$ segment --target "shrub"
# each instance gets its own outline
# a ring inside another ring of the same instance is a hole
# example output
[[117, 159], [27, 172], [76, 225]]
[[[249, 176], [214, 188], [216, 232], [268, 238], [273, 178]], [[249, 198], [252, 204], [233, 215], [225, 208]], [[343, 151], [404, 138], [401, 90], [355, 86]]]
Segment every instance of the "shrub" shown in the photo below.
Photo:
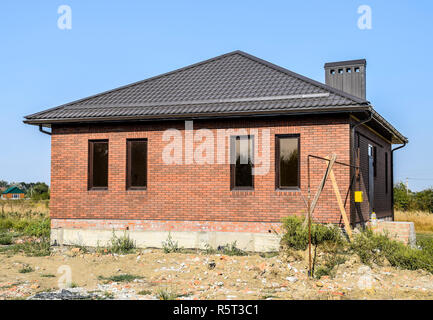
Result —
[[29, 236], [44, 237], [49, 237], [50, 235], [50, 219], [41, 219], [43, 220], [38, 220], [30, 222], [25, 228], [23, 233]]
[[[308, 246], [308, 228], [303, 226], [303, 221], [301, 218], [294, 216], [290, 216], [283, 219], [283, 229], [285, 232], [282, 238], [281, 243], [291, 248], [297, 250], [305, 250]], [[311, 227], [311, 241], [313, 245], [317, 246], [326, 242], [343, 243], [344, 240], [340, 230], [337, 226], [318, 224], [313, 223]]]
[[371, 230], [366, 230], [355, 236], [353, 241], [351, 244], [351, 249], [358, 254], [362, 263], [369, 264], [375, 263], [381, 265], [386, 258], [392, 266], [404, 269], [413, 270], [422, 269], [433, 273], [433, 257], [432, 253], [433, 249], [433, 240], [427, 239], [418, 242], [420, 248], [413, 248], [397, 241], [389, 239], [386, 235], [378, 234], [373, 233]]

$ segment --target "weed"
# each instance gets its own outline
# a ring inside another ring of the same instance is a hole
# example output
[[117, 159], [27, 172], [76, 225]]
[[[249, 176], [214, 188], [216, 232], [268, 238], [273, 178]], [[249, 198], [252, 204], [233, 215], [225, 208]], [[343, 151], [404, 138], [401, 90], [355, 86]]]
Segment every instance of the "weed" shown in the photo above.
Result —
[[24, 268], [19, 269], [19, 273], [29, 273], [34, 271], [34, 269], [30, 266], [26, 266], [28, 265], [24, 266], [22, 267]]
[[207, 242], [204, 247], [204, 253], [207, 255], [211, 255], [216, 253], [216, 250], [213, 248], [212, 248]]
[[164, 253], [168, 253], [179, 252], [183, 249], [178, 246], [178, 241], [174, 242], [171, 236], [171, 235], [170, 231], [167, 238], [167, 240], [162, 242], [162, 246]]
[[174, 300], [178, 298], [180, 296], [176, 293], [168, 290], [162, 289], [160, 289], [157, 293], [157, 297], [161, 300]]
[[[96, 251], [97, 252], [101, 254], [125, 254], [133, 252], [136, 247], [135, 243], [125, 232], [123, 236], [119, 237], [115, 235], [114, 229], [112, 235], [110, 242], [107, 247], [101, 247], [98, 242], [97, 246]], [[82, 252], [87, 252], [87, 250], [88, 249], [81, 246], [77, 246], [81, 249], [82, 249], [86, 250]]]
[[237, 243], [235, 240], [233, 243], [224, 245], [225, 246], [220, 246], [218, 247], [218, 251], [222, 252], [224, 254], [230, 256], [243, 256], [248, 255], [247, 252], [244, 251], [238, 248], [237, 247]]
[[329, 276], [334, 277], [336, 272], [335, 267], [339, 265], [344, 263], [346, 260], [343, 256], [334, 254], [326, 254], [325, 259], [325, 263], [317, 268], [317, 270], [314, 270], [314, 278], [315, 276], [318, 280], [319, 279], [323, 276]]

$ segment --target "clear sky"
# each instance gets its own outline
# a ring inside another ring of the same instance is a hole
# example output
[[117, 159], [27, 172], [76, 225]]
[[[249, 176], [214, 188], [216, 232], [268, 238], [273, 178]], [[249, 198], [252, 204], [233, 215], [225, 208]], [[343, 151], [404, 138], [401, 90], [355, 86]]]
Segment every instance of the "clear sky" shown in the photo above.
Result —
[[[202, 0], [146, 1], [71, 0], [51, 1], [0, 1], [0, 133], [2, 144], [0, 151], [0, 179], [11, 181], [50, 181], [50, 137], [38, 132], [37, 127], [22, 124], [22, 116], [122, 85], [140, 80], [228, 52], [239, 49], [319, 81], [324, 82], [324, 62], [363, 58], [367, 58], [367, 97], [379, 112], [410, 140], [409, 146], [396, 152], [395, 165], [395, 181], [409, 179], [409, 187], [416, 190], [433, 185], [433, 150], [432, 145], [433, 87], [433, 1], [422, 0], [414, 1], [341, 0], [265, 1]], [[57, 21], [60, 16], [57, 12], [60, 5], [69, 5], [72, 10], [72, 29], [59, 30]], [[372, 29], [358, 29], [359, 5], [370, 5], [372, 12]]]

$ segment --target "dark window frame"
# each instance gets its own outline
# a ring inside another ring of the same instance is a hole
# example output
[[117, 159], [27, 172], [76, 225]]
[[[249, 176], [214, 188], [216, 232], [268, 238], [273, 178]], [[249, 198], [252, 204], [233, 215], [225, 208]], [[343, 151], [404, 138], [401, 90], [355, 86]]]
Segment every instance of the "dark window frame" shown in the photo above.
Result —
[[252, 175], [252, 186], [236, 186], [236, 171], [235, 173], [236, 164], [232, 162], [232, 152], [236, 152], [236, 146], [234, 143], [235, 140], [239, 140], [242, 137], [248, 137], [248, 140], [252, 140], [251, 144], [252, 146], [252, 173], [254, 169], [254, 147], [255, 149], [254, 135], [233, 135], [231, 136], [230, 137], [230, 190], [233, 191], [253, 191], [255, 187], [255, 178], [253, 174]]
[[[134, 138], [132, 139], [126, 139], [126, 190], [147, 190], [148, 180], [148, 139], [146, 138]], [[131, 143], [134, 142], [145, 142], [145, 156], [146, 160], [145, 165], [146, 170], [145, 175], [146, 176], [145, 181], [145, 186], [132, 186], [131, 183], [132, 166], [131, 165]]]
[[[89, 140], [88, 143], [88, 190], [108, 190], [109, 180], [109, 140], [107, 139], [97, 139], [93, 140]], [[107, 161], [107, 186], [105, 187], [99, 187], [101, 186], [96, 187], [93, 185], [93, 181], [94, 153], [94, 144], [96, 143], [106, 143], [107, 145], [108, 154]]]
[[[300, 138], [300, 134], [276, 134], [275, 137], [275, 187], [276, 191], [282, 190], [286, 191], [288, 190], [292, 190], [296, 191], [301, 189], [301, 168], [300, 153], [301, 149]], [[298, 186], [293, 186], [285, 187], [280, 186], [280, 161], [279, 163], [280, 157], [280, 138], [297, 138], [298, 142]]]

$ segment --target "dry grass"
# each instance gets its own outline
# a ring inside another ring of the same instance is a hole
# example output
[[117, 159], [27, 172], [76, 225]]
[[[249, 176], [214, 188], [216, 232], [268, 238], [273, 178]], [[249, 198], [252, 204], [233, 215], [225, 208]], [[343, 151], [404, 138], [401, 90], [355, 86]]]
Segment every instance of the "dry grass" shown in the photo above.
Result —
[[395, 213], [395, 221], [407, 221], [414, 222], [416, 232], [420, 232], [427, 233], [425, 232], [433, 233], [433, 213], [416, 211], [405, 212], [396, 210]]
[[32, 200], [0, 200], [0, 216], [7, 217], [13, 215], [14, 218], [34, 218], [49, 217], [49, 200], [38, 200], [40, 201]]

